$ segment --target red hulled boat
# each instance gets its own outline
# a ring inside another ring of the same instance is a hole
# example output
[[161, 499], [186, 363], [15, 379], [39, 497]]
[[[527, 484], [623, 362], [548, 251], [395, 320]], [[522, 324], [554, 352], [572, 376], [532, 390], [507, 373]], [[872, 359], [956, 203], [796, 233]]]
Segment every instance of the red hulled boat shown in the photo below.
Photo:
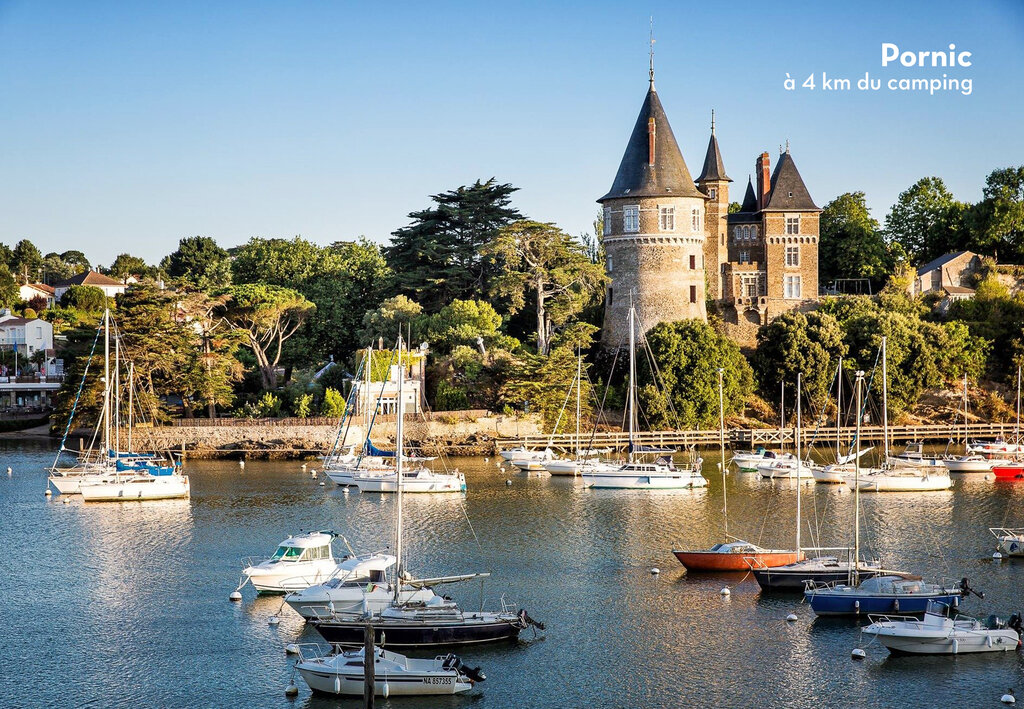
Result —
[[992, 471], [996, 478], [1001, 480], [1024, 479], [1024, 462], [1005, 462], [993, 466]]
[[791, 550], [767, 550], [745, 541], [739, 541], [717, 544], [707, 550], [693, 551], [673, 550], [673, 554], [688, 571], [748, 571], [753, 566], [760, 568], [772, 568], [802, 561], [805, 557], [804, 552]]

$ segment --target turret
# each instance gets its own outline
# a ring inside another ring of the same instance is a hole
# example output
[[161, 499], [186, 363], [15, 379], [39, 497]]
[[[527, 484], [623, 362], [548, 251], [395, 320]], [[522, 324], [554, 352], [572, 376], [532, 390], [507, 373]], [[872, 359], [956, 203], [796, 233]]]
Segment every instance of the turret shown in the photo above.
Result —
[[727, 222], [729, 199], [729, 184], [732, 180], [726, 174], [723, 161], [715, 133], [715, 118], [712, 110], [711, 133], [702, 171], [696, 180], [698, 187], [707, 196], [705, 221], [707, 236], [704, 247], [704, 254], [707, 283], [712, 298], [718, 299], [722, 298], [722, 276], [724, 264], [728, 261]]

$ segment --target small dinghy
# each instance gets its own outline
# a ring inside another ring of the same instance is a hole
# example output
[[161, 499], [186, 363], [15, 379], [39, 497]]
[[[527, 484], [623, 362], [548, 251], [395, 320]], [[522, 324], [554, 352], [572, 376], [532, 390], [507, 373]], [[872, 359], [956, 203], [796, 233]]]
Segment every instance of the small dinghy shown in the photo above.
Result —
[[959, 615], [951, 617], [949, 606], [939, 603], [931, 603], [922, 619], [905, 616], [868, 616], [872, 623], [863, 629], [864, 633], [872, 635], [893, 654], [942, 654], [951, 655], [988, 652], [1006, 652], [1016, 650], [1020, 645], [1021, 615], [1014, 613], [1007, 622], [992, 614], [983, 622], [971, 617]]
[[[454, 654], [440, 655], [432, 659], [414, 659], [374, 646], [374, 695], [383, 697], [400, 696], [450, 695], [473, 689], [474, 684], [485, 680], [485, 675], [477, 668], [469, 668]], [[317, 646], [300, 646], [300, 659], [295, 666], [303, 679], [314, 692], [348, 696], [363, 696], [365, 680], [365, 648], [343, 651], [321, 656]]]

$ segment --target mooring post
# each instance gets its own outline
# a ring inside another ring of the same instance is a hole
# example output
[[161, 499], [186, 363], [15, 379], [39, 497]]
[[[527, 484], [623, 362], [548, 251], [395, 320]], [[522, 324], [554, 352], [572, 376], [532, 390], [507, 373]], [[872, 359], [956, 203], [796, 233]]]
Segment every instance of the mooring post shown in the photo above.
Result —
[[375, 660], [374, 631], [371, 623], [367, 622], [364, 631], [364, 705], [366, 709], [373, 709], [374, 705], [375, 675]]

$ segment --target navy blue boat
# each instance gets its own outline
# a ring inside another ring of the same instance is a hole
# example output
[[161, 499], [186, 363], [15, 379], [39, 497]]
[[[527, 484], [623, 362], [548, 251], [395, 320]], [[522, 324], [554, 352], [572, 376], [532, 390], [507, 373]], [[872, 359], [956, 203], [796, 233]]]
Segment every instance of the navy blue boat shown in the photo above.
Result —
[[961, 583], [950, 586], [926, 583], [919, 578], [906, 575], [883, 575], [866, 579], [855, 586], [844, 584], [820, 584], [808, 583], [804, 596], [816, 614], [830, 616], [845, 615], [897, 613], [904, 614], [923, 614], [933, 600], [956, 609], [960, 599], [970, 591], [965, 578]]

